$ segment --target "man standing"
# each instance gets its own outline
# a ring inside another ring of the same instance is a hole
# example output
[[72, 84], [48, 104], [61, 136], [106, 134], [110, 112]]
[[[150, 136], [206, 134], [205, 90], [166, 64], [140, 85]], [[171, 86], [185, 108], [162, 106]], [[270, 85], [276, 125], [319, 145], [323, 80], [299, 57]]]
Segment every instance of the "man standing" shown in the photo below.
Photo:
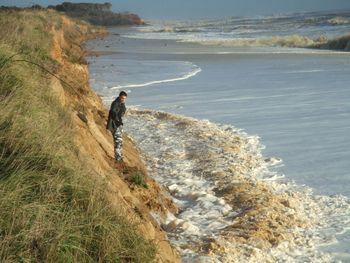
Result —
[[118, 96], [112, 103], [109, 112], [107, 124], [106, 128], [112, 132], [114, 140], [114, 144], [115, 158], [118, 162], [123, 160], [122, 145], [123, 147], [123, 140], [122, 136], [123, 132], [123, 125], [122, 118], [125, 113], [126, 110], [125, 103], [127, 97], [127, 93], [125, 91], [121, 91]]

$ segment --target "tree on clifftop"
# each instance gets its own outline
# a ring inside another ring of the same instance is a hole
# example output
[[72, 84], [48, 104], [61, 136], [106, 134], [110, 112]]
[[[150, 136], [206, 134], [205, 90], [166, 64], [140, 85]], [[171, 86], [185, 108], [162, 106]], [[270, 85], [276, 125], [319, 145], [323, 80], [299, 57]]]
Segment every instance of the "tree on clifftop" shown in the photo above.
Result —
[[55, 6], [51, 5], [47, 7], [61, 12], [65, 12], [69, 16], [85, 20], [93, 24], [98, 25], [108, 26], [127, 25], [141, 25], [145, 23], [138, 15], [129, 13], [116, 13], [112, 12], [112, 4], [108, 2], [102, 4], [94, 3], [78, 3], [64, 2], [61, 4]]

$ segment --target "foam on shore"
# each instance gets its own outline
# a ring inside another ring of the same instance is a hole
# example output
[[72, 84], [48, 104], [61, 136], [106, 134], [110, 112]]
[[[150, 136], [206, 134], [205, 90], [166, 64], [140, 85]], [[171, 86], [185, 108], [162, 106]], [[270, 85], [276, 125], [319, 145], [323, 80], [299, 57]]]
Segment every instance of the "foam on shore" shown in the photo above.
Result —
[[196, 66], [193, 70], [181, 76], [174, 78], [169, 79], [157, 80], [147, 82], [139, 84], [134, 84], [120, 85], [112, 87], [111, 90], [118, 89], [130, 88], [141, 87], [149, 86], [151, 85], [158, 84], [183, 80], [190, 78], [201, 72], [201, 68], [197, 67]]
[[273, 166], [281, 163], [280, 159], [271, 157], [267, 158], [261, 154], [262, 147], [257, 136], [251, 136], [242, 131], [231, 126], [221, 126], [210, 122], [157, 111], [130, 109], [125, 120], [125, 129], [133, 137], [143, 154], [149, 173], [153, 177], [170, 192], [180, 210], [176, 215], [170, 213], [165, 221], [156, 215], [153, 215], [167, 231], [171, 242], [181, 254], [184, 262], [333, 262], [332, 255], [319, 251], [318, 246], [336, 242], [336, 234], [346, 231], [350, 226], [350, 201], [342, 196], [315, 196], [310, 189], [281, 179], [281, 175], [274, 171]]

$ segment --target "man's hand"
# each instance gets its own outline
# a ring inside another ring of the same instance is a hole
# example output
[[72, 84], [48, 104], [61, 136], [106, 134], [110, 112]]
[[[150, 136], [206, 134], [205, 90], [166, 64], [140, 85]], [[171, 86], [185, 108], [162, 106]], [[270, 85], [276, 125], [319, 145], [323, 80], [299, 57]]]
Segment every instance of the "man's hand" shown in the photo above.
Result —
[[123, 125], [123, 122], [121, 121], [115, 121], [115, 124], [118, 126]]

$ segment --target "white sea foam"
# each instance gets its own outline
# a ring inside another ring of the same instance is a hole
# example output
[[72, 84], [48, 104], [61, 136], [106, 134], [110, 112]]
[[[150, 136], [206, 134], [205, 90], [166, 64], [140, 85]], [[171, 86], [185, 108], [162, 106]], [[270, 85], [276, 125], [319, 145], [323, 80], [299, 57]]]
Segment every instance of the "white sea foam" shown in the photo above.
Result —
[[224, 46], [232, 47], [243, 46], [264, 46], [301, 48], [306, 47], [342, 50], [349, 51], [349, 45], [343, 43], [345, 39], [338, 40], [339, 37], [348, 33], [346, 26], [350, 24], [350, 16], [349, 12], [338, 12], [338, 14], [331, 13], [327, 14], [321, 13], [290, 14], [281, 16], [251, 17], [238, 17], [226, 18], [215, 20], [189, 21], [149, 21], [153, 25], [138, 28], [138, 31], [124, 35], [122, 37], [148, 39], [171, 39], [189, 43], [198, 43], [203, 45]]
[[350, 24], [350, 20], [348, 18], [344, 18], [339, 16], [335, 16], [337, 17], [334, 17], [330, 19], [327, 20], [327, 22], [333, 25], [345, 25]]
[[214, 39], [200, 38], [184, 39], [179, 42], [193, 43], [197, 43], [205, 45], [226, 46], [275, 46], [298, 47], [307, 47], [326, 42], [325, 38], [318, 38], [314, 39], [309, 37], [297, 35], [290, 35], [288, 36], [273, 36], [269, 37], [249, 38], [216, 38]]
[[177, 81], [184, 80], [188, 79], [196, 75], [200, 72], [201, 72], [201, 68], [200, 68], [196, 66], [192, 71], [185, 74], [179, 77], [175, 78], [159, 80], [156, 80], [138, 84], [132, 84], [120, 85], [112, 87], [111, 89], [122, 89], [129, 88], [142, 87], [149, 86], [151, 85], [164, 83]]
[[[142, 33], [144, 34], [137, 33], [135, 34], [131, 34], [123, 35], [123, 37], [130, 38], [146, 39], [175, 40], [180, 43], [199, 44], [205, 46], [228, 47], [243, 47], [247, 48], [252, 47], [256, 48], [267, 47], [274, 48], [278, 50], [269, 49], [259, 51], [253, 50], [225, 51], [216, 51], [215, 54], [236, 54], [245, 53], [258, 54], [269, 53], [273, 54], [296, 53], [305, 53], [310, 54], [315, 53], [330, 54], [334, 54], [335, 52], [344, 54], [349, 53], [350, 47], [349, 35], [339, 36], [332, 38], [327, 38], [323, 36], [311, 37], [296, 34], [288, 35], [258, 36], [239, 37], [234, 35], [222, 37], [221, 34], [191, 34], [187, 35], [171, 33]], [[201, 52], [192, 51], [186, 53], [194, 54], [204, 54]], [[174, 51], [173, 54], [187, 54], [184, 52], [178, 52]]]
[[175, 25], [165, 25], [163, 26], [155, 26], [143, 27], [139, 29], [140, 32], [149, 33], [182, 33], [197, 32], [201, 32], [204, 30], [199, 28], [194, 27], [192, 28], [187, 26]]
[[[261, 153], [262, 146], [257, 136], [250, 136], [242, 131], [228, 125], [220, 126], [205, 120], [200, 120], [162, 112], [131, 109], [127, 114], [125, 122], [127, 131], [136, 140], [146, 162], [149, 174], [155, 178], [159, 183], [168, 189], [180, 209], [180, 213], [176, 215], [170, 214], [165, 221], [155, 216], [167, 231], [171, 241], [181, 254], [184, 262], [265, 262], [269, 260], [281, 262], [333, 262], [331, 255], [318, 251], [317, 246], [335, 241], [335, 236], [350, 227], [350, 203], [347, 198], [340, 196], [313, 196], [310, 188], [298, 186], [292, 182], [278, 180], [281, 176], [273, 170], [272, 166], [281, 164], [282, 160], [274, 157], [264, 158]], [[268, 250], [261, 249], [258, 244], [244, 245], [225, 241], [221, 235], [225, 229], [234, 222], [234, 218], [242, 212], [231, 207], [223, 197], [216, 196], [214, 189], [221, 183], [230, 184], [238, 183], [243, 177], [251, 182], [268, 181], [271, 188], [276, 194], [284, 194], [290, 196], [291, 200], [298, 195], [298, 210], [287, 209], [288, 213], [303, 215], [311, 224], [310, 229], [297, 227], [289, 230], [294, 239], [280, 243]], [[210, 238], [215, 238], [224, 248], [223, 252], [207, 255], [202, 252], [201, 248]], [[246, 251], [238, 255], [232, 251]], [[235, 171], [229, 170], [231, 166], [235, 167]], [[233, 146], [234, 151], [230, 150]]]

